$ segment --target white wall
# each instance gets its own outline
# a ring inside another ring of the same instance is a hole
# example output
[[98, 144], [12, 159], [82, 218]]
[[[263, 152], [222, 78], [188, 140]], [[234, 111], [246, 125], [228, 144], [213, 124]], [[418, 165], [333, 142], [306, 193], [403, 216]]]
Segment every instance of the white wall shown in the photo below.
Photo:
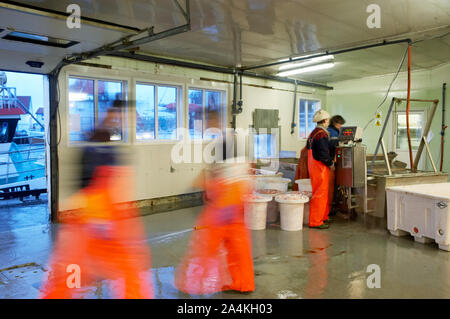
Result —
[[[332, 114], [340, 114], [346, 118], [348, 125], [357, 125], [363, 127], [374, 115], [375, 110], [384, 97], [388, 87], [393, 78], [394, 74], [370, 77], [354, 80], [329, 83], [335, 90], [327, 92], [327, 99], [329, 108]], [[433, 69], [412, 72], [411, 81], [412, 85], [411, 98], [432, 100], [436, 99], [440, 101], [433, 120], [431, 130], [434, 136], [431, 141], [430, 146], [435, 163], [439, 164], [440, 135], [442, 116], [442, 86], [444, 82], [450, 83], [450, 64], [446, 64]], [[402, 71], [396, 80], [386, 101], [381, 109], [385, 120], [392, 97], [406, 98], [407, 92], [407, 73]], [[364, 142], [368, 147], [368, 153], [374, 152], [382, 127], [376, 127], [374, 121], [364, 133]], [[392, 136], [393, 129], [391, 120], [386, 131], [385, 142], [389, 151], [395, 151]], [[429, 117], [432, 103], [411, 102], [411, 108], [417, 110], [426, 110]], [[447, 142], [445, 148], [447, 159], [444, 163], [444, 171], [450, 171], [450, 163], [448, 159], [450, 155], [450, 143]], [[432, 167], [427, 157], [425, 168], [431, 171]], [[446, 122], [450, 123], [450, 112], [446, 112]], [[407, 103], [402, 103], [400, 110], [405, 110]], [[447, 101], [449, 101], [449, 94], [447, 89]], [[425, 151], [421, 157], [426, 157]], [[449, 135], [447, 130], [447, 141]]]
[[[61, 141], [59, 147], [60, 197], [62, 210], [77, 208], [65, 205], [64, 200], [77, 190], [77, 181], [79, 177], [79, 146], [70, 145], [68, 141], [69, 134], [68, 130], [67, 81], [69, 75], [124, 80], [128, 82], [128, 100], [135, 100], [134, 84], [136, 80], [154, 82], [166, 82], [180, 85], [183, 90], [184, 123], [186, 127], [187, 90], [189, 86], [219, 89], [227, 91], [228, 104], [227, 109], [228, 113], [227, 118], [228, 128], [232, 119], [231, 114], [231, 107], [233, 96], [233, 77], [229, 75], [138, 61], [111, 57], [102, 57], [91, 62], [111, 66], [111, 69], [107, 69], [84, 66], [69, 66], [64, 68], [59, 79], [60, 91]], [[137, 194], [135, 200], [149, 199], [195, 192], [191, 184], [202, 168], [203, 164], [173, 164], [171, 157], [171, 151], [175, 143], [152, 142], [148, 143], [137, 143], [134, 138], [135, 124], [135, 115], [134, 110], [130, 108], [128, 115], [128, 128], [129, 134], [128, 141], [120, 146], [121, 152], [129, 161], [137, 173], [136, 186]], [[282, 139], [281, 150], [290, 150], [299, 153], [305, 142], [298, 138], [298, 128], [291, 137], [290, 131], [294, 94], [294, 85], [244, 77], [243, 98], [244, 104], [243, 113], [237, 116], [237, 127], [247, 129], [252, 123], [252, 113], [255, 108], [279, 108]], [[298, 86], [298, 98], [320, 99], [324, 108], [326, 105], [326, 92], [322, 90]], [[298, 104], [297, 102], [296, 122], [298, 122]], [[203, 78], [215, 80], [199, 80]]]

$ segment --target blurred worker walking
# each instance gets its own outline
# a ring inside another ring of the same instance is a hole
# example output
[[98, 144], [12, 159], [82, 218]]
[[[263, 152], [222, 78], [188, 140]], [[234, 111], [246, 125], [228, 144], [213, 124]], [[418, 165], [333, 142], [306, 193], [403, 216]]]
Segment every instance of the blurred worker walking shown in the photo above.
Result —
[[329, 180], [330, 168], [334, 163], [330, 153], [329, 140], [329, 133], [327, 130], [330, 120], [330, 114], [324, 110], [320, 110], [315, 113], [313, 120], [318, 126], [312, 131], [307, 140], [308, 158], [308, 170], [311, 181], [313, 193], [310, 204], [310, 212], [309, 227], [314, 228], [324, 229], [328, 228], [328, 221], [330, 208], [329, 201]]
[[[89, 146], [84, 148], [81, 162], [81, 190], [69, 199], [82, 208], [75, 214], [62, 219], [53, 253], [50, 259], [50, 274], [40, 291], [40, 298], [62, 299], [73, 298], [80, 290], [84, 291], [96, 281], [102, 279], [117, 282], [113, 289], [115, 298], [137, 299], [142, 298], [153, 298], [153, 288], [150, 270], [151, 264], [150, 249], [146, 246], [144, 229], [138, 210], [129, 206], [123, 208], [117, 203], [133, 201], [133, 174], [131, 168], [121, 164], [115, 146]], [[125, 102], [115, 101], [114, 106], [107, 111], [104, 120], [91, 137], [90, 142], [102, 143], [110, 142], [112, 136], [121, 126], [122, 106]], [[77, 274], [80, 279], [76, 284]]]
[[[221, 142], [217, 142], [216, 153], [216, 162], [210, 168], [203, 171], [193, 186], [204, 189], [205, 199], [205, 207], [195, 223], [194, 232], [190, 242], [189, 249], [179, 266], [176, 273], [175, 284], [179, 290], [189, 294], [204, 295], [230, 290], [242, 292], [252, 292], [255, 288], [250, 234], [244, 223], [244, 207], [243, 198], [252, 192], [252, 186], [249, 179], [250, 164], [232, 157], [222, 163], [222, 158], [226, 158], [227, 147]], [[207, 116], [211, 119], [218, 116], [211, 113]]]

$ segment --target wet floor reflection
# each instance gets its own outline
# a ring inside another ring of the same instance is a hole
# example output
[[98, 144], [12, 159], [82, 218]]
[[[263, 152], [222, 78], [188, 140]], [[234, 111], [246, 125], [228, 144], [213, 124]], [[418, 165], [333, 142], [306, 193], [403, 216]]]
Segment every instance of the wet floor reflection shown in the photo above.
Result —
[[330, 246], [329, 237], [329, 233], [326, 231], [308, 229], [308, 238], [309, 248], [307, 256], [310, 264], [307, 275], [307, 283], [304, 292], [304, 298], [309, 299], [322, 298], [323, 294], [328, 282], [328, 273], [327, 269], [329, 258], [327, 250]]

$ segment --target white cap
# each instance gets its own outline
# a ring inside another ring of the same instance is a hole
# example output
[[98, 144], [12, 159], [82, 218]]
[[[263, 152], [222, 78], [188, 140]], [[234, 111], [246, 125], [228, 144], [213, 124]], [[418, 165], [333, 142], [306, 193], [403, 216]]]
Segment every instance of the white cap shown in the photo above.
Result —
[[330, 114], [326, 111], [321, 109], [316, 112], [313, 118], [313, 122], [318, 123], [316, 122], [320, 122], [326, 119], [330, 119]]

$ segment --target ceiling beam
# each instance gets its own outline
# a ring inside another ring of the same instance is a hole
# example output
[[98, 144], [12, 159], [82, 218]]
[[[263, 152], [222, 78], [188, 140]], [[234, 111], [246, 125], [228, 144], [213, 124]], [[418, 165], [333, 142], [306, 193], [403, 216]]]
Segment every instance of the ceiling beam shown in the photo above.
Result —
[[[126, 52], [115, 52], [106, 55], [110, 56], [124, 58], [159, 64], [164, 64], [174, 66], [189, 68], [232, 75], [237, 74], [242, 74], [243, 76], [269, 80], [279, 82], [295, 84], [295, 80], [287, 78], [261, 74], [247, 71], [242, 71], [238, 69], [197, 63], [183, 61], [153, 56]], [[317, 83], [297, 80], [297, 84], [307, 87], [311, 87], [328, 90], [332, 90], [333, 87]]]

